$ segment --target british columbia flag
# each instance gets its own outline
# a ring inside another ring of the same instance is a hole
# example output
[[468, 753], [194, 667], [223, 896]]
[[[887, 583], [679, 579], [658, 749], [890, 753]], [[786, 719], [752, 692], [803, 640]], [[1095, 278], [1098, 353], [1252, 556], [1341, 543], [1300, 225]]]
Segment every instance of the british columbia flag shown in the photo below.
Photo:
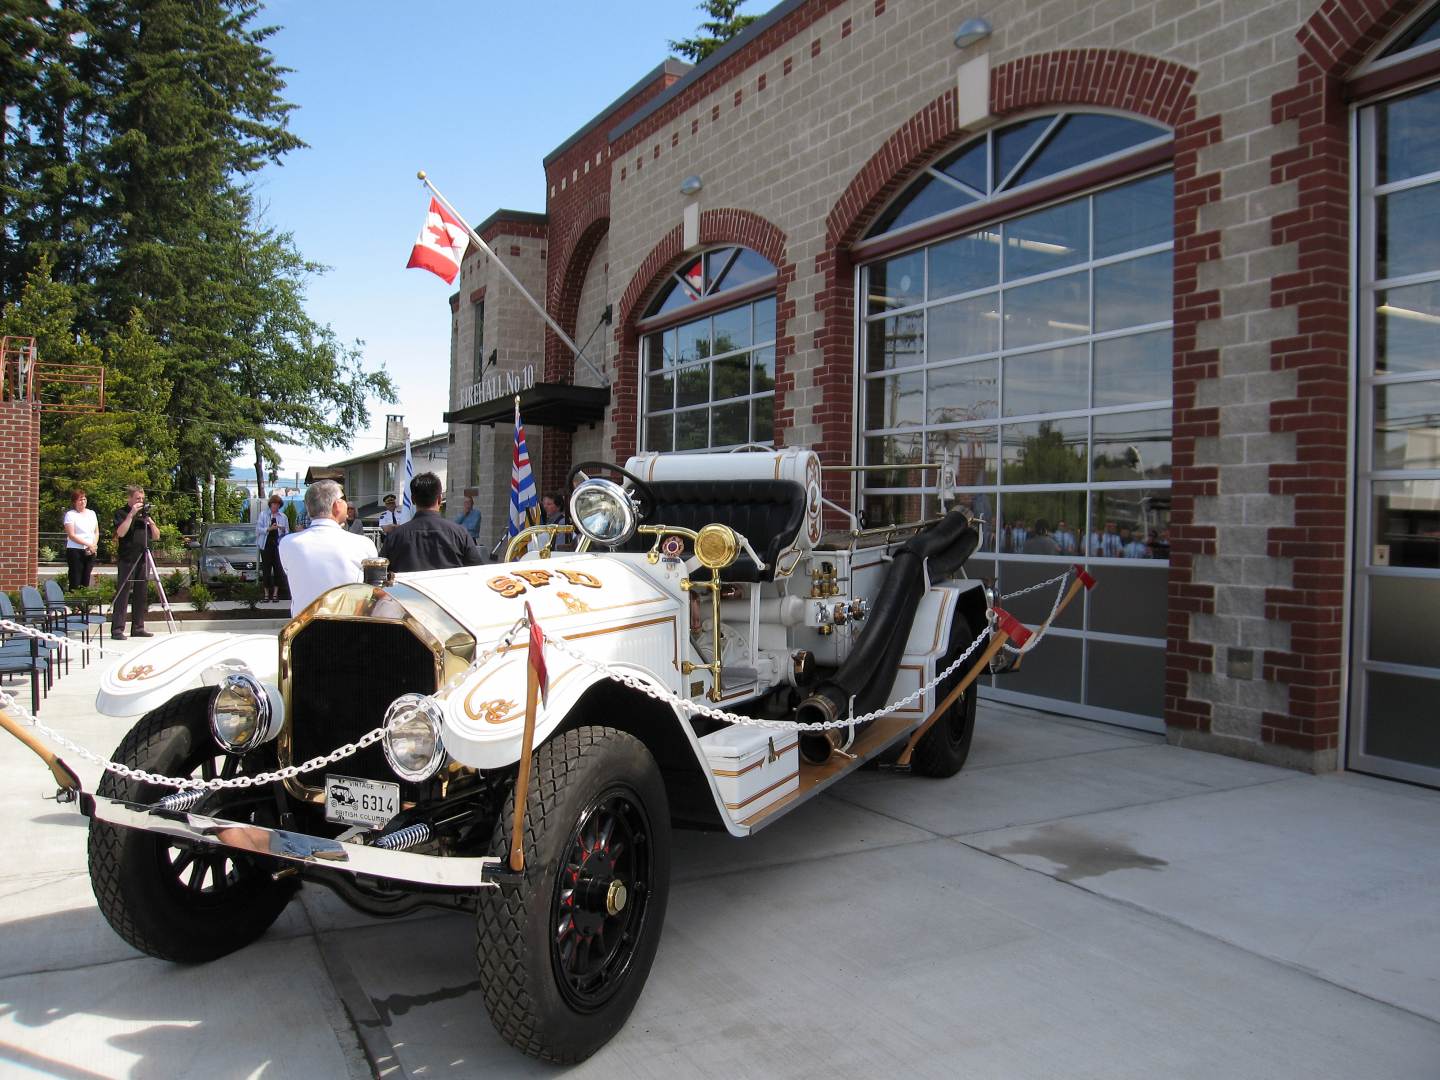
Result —
[[517, 398], [515, 405], [515, 431], [513, 452], [508, 533], [513, 537], [532, 523], [538, 514], [538, 499], [532, 473], [530, 459]]

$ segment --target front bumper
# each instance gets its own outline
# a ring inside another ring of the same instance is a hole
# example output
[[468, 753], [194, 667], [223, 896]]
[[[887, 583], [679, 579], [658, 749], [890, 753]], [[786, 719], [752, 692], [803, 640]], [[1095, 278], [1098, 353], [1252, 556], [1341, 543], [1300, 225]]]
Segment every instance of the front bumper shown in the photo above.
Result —
[[317, 868], [434, 888], [465, 890], [498, 886], [512, 877], [501, 858], [439, 856], [389, 850], [183, 812], [163, 810], [83, 792], [79, 797], [80, 810], [87, 818], [122, 827], [138, 829], [186, 841], [268, 856]]

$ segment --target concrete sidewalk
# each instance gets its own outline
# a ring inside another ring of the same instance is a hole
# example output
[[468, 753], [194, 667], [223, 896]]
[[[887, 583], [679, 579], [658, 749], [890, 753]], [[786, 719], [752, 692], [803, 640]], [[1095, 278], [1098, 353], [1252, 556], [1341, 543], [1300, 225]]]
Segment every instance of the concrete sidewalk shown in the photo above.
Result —
[[[1315, 777], [1169, 746], [1158, 737], [983, 703], [971, 764], [948, 782], [884, 773], [859, 773], [751, 840], [679, 833], [664, 939], [646, 991], [625, 1029], [575, 1076], [856, 1077], [1440, 1077], [1440, 793], [1348, 774]], [[470, 919], [428, 914], [383, 923], [353, 914], [323, 892], [308, 892], [258, 945], [205, 967], [183, 968], [138, 956], [103, 923], [88, 887], [83, 819], [39, 797], [51, 790], [44, 767], [13, 740], [0, 740], [0, 824], [8, 833], [0, 880], [0, 1073], [66, 1077], [353, 1077], [370, 1075], [360, 1035], [390, 1077], [546, 1076], [558, 1071], [517, 1055], [492, 1033], [477, 990]], [[128, 726], [90, 712], [97, 665], [62, 680], [41, 715], [95, 750], [110, 751]], [[92, 788], [96, 771], [68, 758]]]

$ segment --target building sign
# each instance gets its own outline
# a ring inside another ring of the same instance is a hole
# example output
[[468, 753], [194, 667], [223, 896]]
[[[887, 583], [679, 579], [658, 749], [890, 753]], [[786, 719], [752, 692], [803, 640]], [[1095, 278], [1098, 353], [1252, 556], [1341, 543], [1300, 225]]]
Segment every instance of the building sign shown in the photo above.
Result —
[[535, 365], [531, 363], [516, 371], [496, 372], [467, 387], [459, 394], [454, 408], [458, 410], [491, 401], [501, 397], [518, 394], [525, 390], [533, 388], [535, 384]]

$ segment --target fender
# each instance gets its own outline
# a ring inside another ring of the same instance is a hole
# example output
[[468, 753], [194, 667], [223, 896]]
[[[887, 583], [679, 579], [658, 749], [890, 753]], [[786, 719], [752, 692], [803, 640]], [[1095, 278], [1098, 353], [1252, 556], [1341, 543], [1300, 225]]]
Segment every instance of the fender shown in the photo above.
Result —
[[216, 685], [227, 672], [239, 667], [248, 670], [269, 690], [273, 701], [278, 699], [278, 646], [275, 637], [196, 631], [162, 636], [121, 658], [102, 675], [95, 703], [100, 714], [121, 717], [139, 716], [149, 712], [182, 691], [203, 685]]
[[[961, 579], [930, 587], [921, 599], [905, 647], [890, 696], [891, 700], [903, 697], [930, 681], [942, 670], [941, 662], [952, 647], [957, 609], [970, 621], [972, 634], [978, 634], [983, 628], [983, 622], [976, 621], [983, 616], [985, 602], [982, 582]], [[933, 693], [924, 694], [912, 704], [897, 711], [897, 715], [924, 719], [938, 702]], [[961, 642], [963, 649], [969, 642]]]

